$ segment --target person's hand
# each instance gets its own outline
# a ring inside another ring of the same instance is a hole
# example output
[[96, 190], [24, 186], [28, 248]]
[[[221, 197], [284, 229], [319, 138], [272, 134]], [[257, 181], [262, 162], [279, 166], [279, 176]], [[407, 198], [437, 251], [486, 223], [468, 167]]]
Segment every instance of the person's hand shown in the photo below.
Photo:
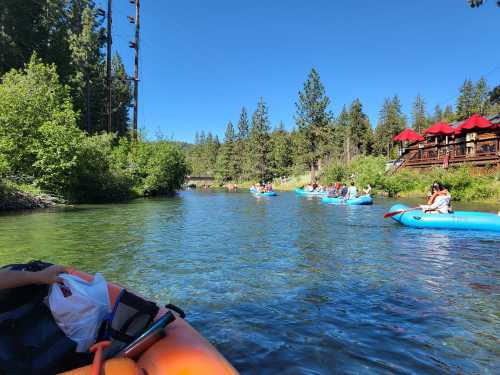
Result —
[[52, 284], [58, 282], [62, 282], [62, 279], [58, 275], [62, 273], [68, 272], [68, 268], [63, 266], [57, 265], [53, 265], [41, 271], [35, 272], [36, 278], [38, 284]]

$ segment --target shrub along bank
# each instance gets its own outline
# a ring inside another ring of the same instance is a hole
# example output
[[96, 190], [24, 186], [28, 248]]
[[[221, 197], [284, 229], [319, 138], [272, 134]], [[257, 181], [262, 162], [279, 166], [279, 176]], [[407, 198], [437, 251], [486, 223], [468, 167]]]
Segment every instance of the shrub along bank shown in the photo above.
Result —
[[5, 202], [16, 196], [15, 191], [23, 188], [19, 181], [28, 182], [31, 187], [72, 202], [103, 202], [121, 200], [140, 195], [154, 195], [170, 193], [180, 188], [188, 172], [184, 154], [178, 145], [166, 141], [152, 142], [140, 141], [134, 142], [125, 137], [119, 138], [113, 134], [101, 134], [89, 135], [77, 127], [78, 114], [73, 109], [68, 89], [60, 84], [55, 66], [43, 64], [33, 57], [23, 70], [12, 70], [3, 76], [0, 85], [0, 201], [6, 207], [10, 207]]

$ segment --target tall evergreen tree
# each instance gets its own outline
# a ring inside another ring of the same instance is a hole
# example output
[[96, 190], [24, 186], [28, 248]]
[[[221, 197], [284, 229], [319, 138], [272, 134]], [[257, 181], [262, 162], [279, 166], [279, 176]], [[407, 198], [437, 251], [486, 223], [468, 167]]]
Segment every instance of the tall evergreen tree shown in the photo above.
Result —
[[474, 98], [474, 87], [472, 82], [473, 81], [466, 79], [460, 89], [460, 94], [457, 99], [456, 110], [456, 120], [464, 120], [471, 116], [474, 112], [474, 106], [473, 102]]
[[350, 159], [351, 149], [351, 140], [349, 124], [349, 113], [345, 105], [344, 105], [340, 113], [336, 122], [335, 133], [333, 141], [336, 152], [336, 156], [343, 159], [348, 163]]
[[271, 176], [269, 162], [269, 133], [270, 127], [267, 107], [262, 97], [260, 98], [255, 111], [252, 117], [252, 124], [249, 135], [249, 152], [251, 155], [252, 171], [253, 177], [259, 180], [268, 180]]
[[117, 133], [121, 136], [126, 135], [128, 131], [129, 119], [129, 110], [132, 99], [131, 86], [128, 74], [126, 73], [125, 67], [119, 54], [114, 54], [112, 62], [112, 71], [113, 75], [112, 86], [112, 131]]
[[451, 122], [455, 121], [456, 116], [451, 105], [447, 105], [445, 108], [445, 109], [442, 116], [443, 121], [447, 122]]
[[220, 180], [224, 182], [232, 181], [236, 179], [237, 168], [236, 161], [234, 157], [235, 135], [233, 124], [230, 121], [227, 125], [225, 133], [224, 142], [220, 148], [219, 152], [217, 156], [217, 164], [216, 177]]
[[377, 154], [384, 155], [391, 157], [396, 156], [392, 153], [394, 145], [393, 137], [406, 128], [406, 119], [403, 114], [398, 96], [394, 96], [392, 99], [386, 98], [384, 101], [379, 117], [379, 121], [375, 130], [375, 150]]
[[474, 91], [472, 101], [472, 112], [482, 115], [486, 115], [488, 113], [490, 104], [489, 99], [488, 92], [489, 94], [489, 89], [486, 81], [484, 77], [481, 77], [474, 87]]
[[271, 172], [274, 177], [284, 177], [290, 175], [293, 160], [292, 159], [292, 145], [290, 135], [284, 128], [284, 124], [282, 122], [272, 131], [270, 138], [270, 168]]
[[412, 125], [413, 129], [419, 133], [428, 128], [428, 122], [425, 107], [425, 102], [422, 96], [418, 94], [413, 104], [412, 109]]
[[432, 117], [432, 122], [435, 123], [443, 121], [443, 112], [439, 104], [437, 104], [434, 109], [434, 113]]
[[236, 170], [237, 178], [241, 180], [246, 180], [250, 178], [251, 172], [250, 170], [251, 166], [251, 156], [248, 152], [249, 150], [248, 145], [249, 125], [247, 112], [245, 107], [242, 107], [239, 120], [237, 126], [238, 131], [236, 135], [235, 149], [234, 154], [236, 162], [237, 169]]
[[366, 154], [370, 152], [372, 140], [372, 133], [370, 124], [367, 116], [363, 111], [362, 103], [359, 99], [355, 99], [352, 103], [350, 107], [348, 119], [349, 123], [347, 135], [349, 142], [349, 149], [347, 149], [348, 160], [351, 160], [355, 156], [359, 154]]
[[308, 167], [311, 173], [311, 178], [313, 178], [318, 167], [318, 163], [327, 153], [326, 146], [328, 142], [328, 135], [331, 135], [331, 120], [332, 116], [328, 109], [331, 100], [326, 96], [324, 87], [316, 70], [312, 69], [307, 79], [304, 84], [303, 90], [299, 92], [299, 98], [296, 104], [296, 114], [295, 119], [302, 144], [300, 151], [299, 157], [304, 164]]

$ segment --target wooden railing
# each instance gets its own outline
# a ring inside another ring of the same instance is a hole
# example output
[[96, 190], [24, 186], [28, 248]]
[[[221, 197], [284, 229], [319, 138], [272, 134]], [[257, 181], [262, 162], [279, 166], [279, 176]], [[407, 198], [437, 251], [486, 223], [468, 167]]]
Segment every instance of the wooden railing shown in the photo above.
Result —
[[495, 164], [500, 163], [500, 138], [496, 137], [470, 141], [454, 141], [447, 144], [443, 143], [433, 144], [428, 144], [419, 147], [416, 145], [406, 150], [403, 156], [406, 160], [403, 166], [420, 167], [425, 167], [445, 163], [445, 159], [448, 158], [447, 163], [452, 164], [464, 163], [481, 164]]

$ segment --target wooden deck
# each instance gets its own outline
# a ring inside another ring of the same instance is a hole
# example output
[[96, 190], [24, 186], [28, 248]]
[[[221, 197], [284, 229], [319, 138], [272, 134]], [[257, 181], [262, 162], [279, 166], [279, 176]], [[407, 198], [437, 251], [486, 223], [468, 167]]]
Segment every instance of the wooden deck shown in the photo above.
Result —
[[417, 168], [426, 168], [440, 166], [446, 168], [450, 166], [456, 166], [464, 163], [476, 166], [493, 166], [500, 167], [500, 137], [483, 138], [476, 141], [454, 141], [447, 144], [443, 143], [419, 145], [413, 145], [407, 148], [401, 158], [402, 160], [398, 169], [406, 167]]

